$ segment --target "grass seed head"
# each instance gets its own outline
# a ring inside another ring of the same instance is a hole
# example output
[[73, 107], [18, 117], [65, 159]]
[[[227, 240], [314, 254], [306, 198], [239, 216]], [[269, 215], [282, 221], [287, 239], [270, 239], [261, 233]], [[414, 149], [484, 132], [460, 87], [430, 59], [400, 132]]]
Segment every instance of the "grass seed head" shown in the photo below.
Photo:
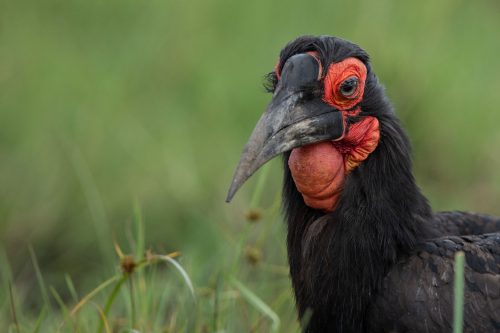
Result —
[[252, 223], [258, 222], [262, 217], [262, 212], [258, 209], [252, 209], [248, 211], [247, 211], [245, 215], [246, 220]]
[[254, 246], [247, 246], [245, 249], [245, 256], [248, 262], [253, 265], [257, 265], [262, 259], [262, 253], [260, 249]]
[[137, 264], [134, 259], [133, 256], [129, 255], [125, 255], [121, 260], [121, 261], [120, 265], [123, 272], [129, 274], [133, 273], [134, 269], [136, 268]]

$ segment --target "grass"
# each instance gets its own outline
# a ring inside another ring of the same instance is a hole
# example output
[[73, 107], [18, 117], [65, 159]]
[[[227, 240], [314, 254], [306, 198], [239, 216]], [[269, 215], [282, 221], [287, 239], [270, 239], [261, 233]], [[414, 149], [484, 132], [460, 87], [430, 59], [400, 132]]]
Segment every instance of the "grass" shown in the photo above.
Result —
[[[282, 284], [288, 277], [287, 268], [274, 265], [264, 266], [259, 256], [248, 252], [249, 242], [253, 238], [262, 240], [270, 236], [271, 229], [267, 227], [252, 237], [252, 231], [259, 226], [260, 222], [268, 217], [276, 219], [279, 205], [275, 203], [268, 209], [259, 208], [262, 195], [262, 185], [257, 185], [253, 195], [251, 211], [258, 211], [260, 215], [242, 214], [247, 220], [245, 230], [237, 241], [234, 256], [225, 266], [220, 263], [214, 269], [212, 283], [204, 286], [197, 285], [191, 280], [190, 275], [178, 260], [183, 257], [178, 251], [167, 254], [158, 254], [146, 248], [146, 228], [139, 203], [134, 203], [133, 236], [128, 246], [133, 254], [126, 255], [118, 243], [114, 244], [116, 260], [119, 264], [118, 270], [89, 291], [77, 291], [70, 275], [65, 275], [66, 291], [47, 286], [34, 249], [29, 247], [33, 266], [37, 279], [37, 291], [43, 301], [37, 312], [27, 306], [25, 298], [16, 296], [13, 287], [9, 285], [10, 304], [2, 309], [11, 313], [2, 313], [2, 318], [8, 322], [7, 331], [20, 333], [29, 332], [172, 332], [224, 332], [239, 331], [300, 332], [299, 325], [295, 318], [292, 295], [288, 283]], [[255, 292], [248, 274], [253, 271], [268, 272], [264, 276], [281, 278], [281, 285], [285, 286], [275, 299], [265, 300]], [[267, 174], [265, 170], [259, 174], [257, 184], [262, 184]], [[280, 315], [276, 314], [275, 309], [280, 310]]]
[[[22, 300], [14, 296], [12, 285], [9, 281], [9, 306], [3, 308], [10, 311], [10, 323], [7, 328], [8, 332], [22, 333], [27, 332], [94, 332], [98, 333], [123, 332], [224, 332], [233, 330], [218, 328], [227, 325], [229, 320], [240, 315], [239, 311], [244, 311], [247, 326], [232, 322], [234, 328], [251, 332], [267, 331], [272, 332], [301, 332], [297, 322], [292, 321], [292, 325], [282, 325], [280, 317], [272, 308], [279, 308], [283, 300], [276, 299], [269, 305], [236, 277], [238, 266], [232, 266], [232, 270], [219, 273], [214, 286], [195, 287], [188, 274], [175, 258], [179, 257], [181, 253], [175, 252], [166, 255], [156, 254], [145, 248], [144, 234], [145, 228], [139, 205], [136, 202], [134, 212], [136, 227], [134, 243], [136, 246], [134, 255], [125, 255], [118, 244], [114, 245], [119, 264], [121, 270], [79, 298], [71, 278], [66, 275], [66, 285], [72, 297], [64, 300], [53, 286], [47, 288], [34, 251], [30, 246], [33, 267], [37, 275], [38, 287], [43, 304], [36, 318], [30, 320], [24, 313], [18, 318], [18, 307], [22, 304]], [[461, 251], [455, 255], [454, 309], [453, 333], [461, 333], [463, 325], [464, 255]], [[292, 302], [291, 295], [286, 291], [282, 294], [288, 304]], [[163, 272], [161, 263], [165, 263], [175, 269]], [[177, 283], [171, 284], [172, 275], [177, 275]], [[172, 302], [172, 298], [180, 297], [182, 301]], [[205, 308], [204, 316], [200, 308]], [[243, 252], [239, 249], [238, 256]], [[267, 175], [263, 172], [261, 178]]]
[[[223, 202], [240, 151], [269, 98], [261, 89], [263, 75], [272, 69], [282, 45], [301, 34], [332, 34], [357, 42], [370, 53], [373, 65], [413, 142], [416, 178], [435, 209], [463, 209], [499, 214], [500, 160], [494, 148], [500, 144], [497, 128], [500, 118], [500, 87], [498, 2], [489, 0], [477, 2], [443, 0], [418, 2], [353, 0], [349, 1], [270, 1], [232, 2], [226, 0], [160, 1], [139, 2], [131, 0], [96, 1], [25, 0], [0, 2], [0, 332], [54, 332], [72, 309], [99, 285], [100, 289], [61, 330], [95, 332], [102, 323], [103, 330], [126, 329], [180, 331], [189, 325], [212, 332], [266, 331], [276, 322], [255, 300], [259, 299], [280, 318], [280, 332], [294, 332], [298, 329], [287, 270], [284, 227], [279, 212], [281, 171], [277, 160], [260, 172], [268, 174], [245, 185], [230, 206]], [[138, 269], [124, 281], [106, 313], [106, 303], [122, 274], [114, 243], [139, 263], [150, 248], [157, 254], [183, 253], [175, 259], [190, 278], [197, 301], [195, 306], [183, 276], [172, 263], [161, 260]], [[248, 297], [232, 282], [234, 278], [256, 297]]]
[[465, 257], [464, 252], [460, 251], [455, 254], [454, 279], [454, 301], [453, 324], [453, 333], [461, 333], [463, 330], [463, 317], [464, 295], [464, 265]]

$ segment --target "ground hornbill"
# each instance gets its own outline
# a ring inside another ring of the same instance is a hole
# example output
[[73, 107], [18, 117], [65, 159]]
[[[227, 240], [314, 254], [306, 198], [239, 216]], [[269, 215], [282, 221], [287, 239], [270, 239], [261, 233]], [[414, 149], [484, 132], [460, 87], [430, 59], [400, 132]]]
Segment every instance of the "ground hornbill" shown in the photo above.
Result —
[[461, 212], [434, 213], [416, 185], [412, 172], [409, 141], [370, 65], [367, 53], [355, 44], [338, 38], [326, 36], [303, 36], [289, 43], [283, 50], [273, 72], [269, 74], [269, 89], [273, 94], [272, 100], [257, 124], [243, 152], [228, 194], [228, 202], [240, 186], [262, 165], [276, 155], [284, 154], [284, 170], [283, 206], [288, 226], [287, 243], [290, 272], [299, 314], [306, 332], [451, 332], [453, 295], [453, 261], [455, 251], [465, 251], [465, 279], [464, 328], [466, 332], [500, 332], [500, 219], [476, 214]]

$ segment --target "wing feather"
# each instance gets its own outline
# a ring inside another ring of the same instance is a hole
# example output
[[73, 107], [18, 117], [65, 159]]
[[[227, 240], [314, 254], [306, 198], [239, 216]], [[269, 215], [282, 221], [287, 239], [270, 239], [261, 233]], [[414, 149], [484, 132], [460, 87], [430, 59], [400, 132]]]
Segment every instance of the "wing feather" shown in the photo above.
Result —
[[458, 236], [465, 235], [477, 235], [500, 232], [500, 218], [488, 215], [469, 212], [457, 211], [448, 211], [444, 212], [439, 212], [434, 214], [433, 225], [439, 235], [454, 235]]
[[462, 250], [465, 254], [464, 332], [500, 332], [500, 233], [473, 236], [449, 236], [430, 240], [421, 245], [415, 254], [399, 262], [392, 268], [383, 281], [380, 291], [370, 309], [371, 332], [450, 332], [452, 328], [453, 312], [453, 299], [454, 253]]

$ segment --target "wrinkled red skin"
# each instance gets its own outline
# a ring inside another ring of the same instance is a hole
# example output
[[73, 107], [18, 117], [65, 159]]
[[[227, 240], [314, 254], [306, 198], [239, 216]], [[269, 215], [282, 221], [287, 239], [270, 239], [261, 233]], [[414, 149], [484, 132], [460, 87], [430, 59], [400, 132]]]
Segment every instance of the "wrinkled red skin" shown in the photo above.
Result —
[[369, 156], [376, 147], [380, 138], [379, 123], [375, 117], [367, 117], [358, 123], [351, 125], [349, 134], [339, 141], [329, 141], [317, 143], [297, 148], [292, 150], [288, 163], [293, 178], [298, 191], [302, 194], [304, 201], [309, 207], [327, 212], [333, 211], [337, 204], [341, 193], [345, 178], [350, 172]]
[[[373, 117], [365, 117], [360, 121], [351, 125], [347, 134], [341, 140], [321, 142], [293, 149], [289, 158], [288, 164], [297, 189], [302, 194], [305, 204], [312, 208], [328, 212], [333, 211], [338, 203], [346, 176], [363, 161], [376, 149], [380, 138], [379, 121]], [[327, 75], [324, 80], [325, 92], [324, 100], [341, 111], [345, 122], [346, 116], [358, 114], [361, 110], [358, 108], [354, 110], [348, 110], [361, 101], [363, 95], [366, 76], [366, 66], [356, 58], [348, 58], [341, 62], [330, 65]], [[353, 75], [358, 76], [360, 83], [358, 89], [352, 97], [346, 98], [339, 94], [338, 89], [343, 80]]]
[[313, 208], [328, 211], [336, 206], [344, 180], [345, 169], [344, 168], [344, 160], [342, 154], [334, 147], [332, 142], [328, 141], [293, 149], [288, 162], [293, 178], [297, 188], [302, 195], [306, 205]]

